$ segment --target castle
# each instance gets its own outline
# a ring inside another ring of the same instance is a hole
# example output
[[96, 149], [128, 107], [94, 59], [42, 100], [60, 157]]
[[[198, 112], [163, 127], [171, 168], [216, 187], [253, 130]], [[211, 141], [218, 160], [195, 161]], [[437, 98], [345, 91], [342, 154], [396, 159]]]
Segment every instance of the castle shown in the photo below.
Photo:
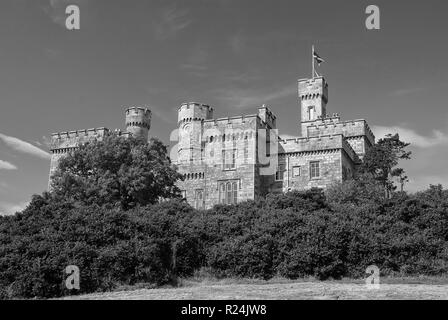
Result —
[[[366, 121], [362, 120], [342, 121], [337, 114], [328, 115], [327, 111], [328, 95], [328, 85], [323, 77], [298, 80], [298, 97], [301, 114], [299, 129], [301, 137], [290, 139], [282, 139], [278, 134], [276, 126], [276, 117], [266, 105], [260, 106], [257, 114], [213, 119], [213, 109], [208, 105], [193, 102], [182, 104], [178, 110], [178, 129], [177, 158], [174, 162], [184, 179], [178, 182], [178, 186], [187, 202], [198, 209], [207, 209], [216, 204], [231, 204], [263, 197], [268, 193], [279, 193], [294, 190], [302, 190], [314, 187], [325, 188], [334, 183], [351, 178], [357, 165], [361, 162], [366, 152], [375, 143], [375, 138]], [[51, 149], [52, 155], [50, 177], [56, 168], [59, 159], [82, 143], [95, 139], [100, 139], [111, 132], [104, 128], [57, 133], [52, 135]], [[127, 136], [131, 135], [148, 140], [152, 112], [146, 108], [130, 108], [125, 111], [126, 117], [126, 132], [117, 131], [119, 135]]]

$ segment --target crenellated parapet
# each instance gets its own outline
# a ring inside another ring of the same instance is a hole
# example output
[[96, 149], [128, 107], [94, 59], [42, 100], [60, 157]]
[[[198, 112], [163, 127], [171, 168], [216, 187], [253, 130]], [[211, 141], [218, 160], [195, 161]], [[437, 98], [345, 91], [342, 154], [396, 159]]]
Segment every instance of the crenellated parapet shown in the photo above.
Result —
[[188, 103], [182, 103], [178, 110], [178, 123], [181, 124], [181, 122], [201, 121], [211, 119], [213, 118], [213, 108], [208, 105], [200, 103], [194, 102], [190, 102]]
[[69, 151], [71, 149], [76, 148], [81, 144], [97, 139], [102, 139], [106, 135], [110, 133], [109, 129], [103, 127], [101, 128], [96, 128], [80, 130], [70, 131], [55, 133], [51, 134], [50, 151], [54, 153], [59, 153], [63, 150]]
[[327, 152], [331, 150], [343, 149], [348, 155], [352, 159], [357, 159], [357, 155], [353, 149], [342, 134], [336, 134], [334, 135], [325, 135], [317, 137], [311, 137], [288, 139], [279, 139], [280, 146], [279, 150], [280, 155], [292, 154], [307, 153], [323, 153]]
[[375, 143], [375, 137], [369, 126], [365, 120], [361, 119], [359, 120], [341, 121], [337, 118], [331, 118], [329, 119], [319, 119], [307, 125], [307, 136], [312, 137], [321, 135], [336, 134], [343, 134], [346, 138], [353, 137], [358, 137], [365, 136], [372, 145]]

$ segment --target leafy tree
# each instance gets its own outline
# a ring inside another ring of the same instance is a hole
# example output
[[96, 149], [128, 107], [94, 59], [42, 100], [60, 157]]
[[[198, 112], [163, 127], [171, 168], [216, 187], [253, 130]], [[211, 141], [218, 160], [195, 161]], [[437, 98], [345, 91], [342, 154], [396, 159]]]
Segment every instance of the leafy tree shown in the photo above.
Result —
[[380, 139], [372, 148], [368, 150], [359, 169], [359, 174], [370, 174], [377, 180], [381, 182], [385, 191], [386, 197], [390, 197], [392, 190], [393, 192], [396, 188], [392, 180], [397, 177], [403, 189], [403, 187], [408, 178], [405, 174], [404, 169], [396, 167], [398, 166], [400, 160], [409, 159], [412, 153], [405, 148], [411, 145], [400, 140], [398, 133], [393, 135], [389, 134], [384, 138]]
[[118, 206], [125, 210], [132, 208], [138, 205], [144, 205], [156, 203], [160, 198], [169, 198], [179, 196], [179, 191], [175, 183], [181, 176], [172, 165], [167, 154], [167, 148], [158, 139], [151, 139], [150, 143], [131, 137], [125, 138], [113, 134], [106, 136], [103, 140], [86, 143], [60, 161], [57, 172], [53, 175], [52, 192], [61, 199], [82, 203], [88, 205], [92, 204]]
[[381, 204], [384, 200], [384, 190], [382, 185], [379, 181], [375, 179], [369, 174], [361, 174], [355, 179], [351, 179], [331, 185], [325, 192], [328, 202], [333, 206], [351, 207], [370, 206], [374, 207]]

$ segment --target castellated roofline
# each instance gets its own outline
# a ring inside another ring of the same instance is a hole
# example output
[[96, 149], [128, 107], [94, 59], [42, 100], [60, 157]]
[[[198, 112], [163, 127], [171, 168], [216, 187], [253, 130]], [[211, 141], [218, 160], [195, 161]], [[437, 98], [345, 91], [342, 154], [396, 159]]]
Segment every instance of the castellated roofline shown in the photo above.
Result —
[[146, 113], [144, 114], [149, 113], [150, 116], [152, 113], [152, 111], [147, 107], [128, 107], [125, 109], [125, 113], [127, 113], [132, 110], [138, 110], [143, 112]]
[[348, 154], [350, 158], [355, 161], [359, 160], [357, 154], [346, 140], [343, 134], [328, 134], [330, 135], [325, 135], [313, 137], [302, 137], [287, 139], [281, 139], [279, 136], [279, 143], [283, 150], [278, 152], [281, 154], [293, 154], [297, 153], [320, 152], [337, 149], [342, 149]]
[[193, 106], [205, 108], [207, 108], [212, 111], [213, 109], [210, 105], [196, 102], [183, 102], [178, 109], [179, 110], [183, 109], [184, 108], [188, 109], [189, 108]]
[[178, 110], [178, 125], [183, 122], [202, 121], [213, 118], [213, 108], [209, 105], [196, 102], [190, 102], [186, 103], [182, 103]]
[[103, 127], [95, 128], [78, 130], [61, 132], [57, 133], [53, 133], [51, 137], [50, 147], [50, 151], [61, 149], [65, 149], [76, 148], [79, 144], [94, 140], [95, 139], [101, 139], [110, 133], [110, 129]]
[[309, 78], [305, 78], [299, 79], [296, 81], [301, 82], [305, 82], [312, 83], [316, 81], [317, 80], [324, 80], [326, 82], [324, 77], [322, 76], [318, 76], [320, 77]]
[[236, 122], [233, 120], [243, 120], [249, 118], [255, 118], [259, 116], [256, 114], [251, 114], [253, 115], [248, 115], [232, 116], [219, 118], [211, 119], [204, 120], [204, 122]]
[[75, 137], [81, 134], [87, 135], [101, 131], [106, 132], [110, 131], [108, 128], [104, 127], [98, 127], [100, 128], [80, 129], [81, 130], [66, 131], [54, 133], [52, 133], [51, 137]]
[[[373, 145], [375, 142], [375, 136], [365, 119], [348, 120], [340, 121], [336, 118], [325, 118], [309, 121], [303, 121], [302, 124], [308, 124], [308, 128], [311, 129], [315, 128], [317, 131], [321, 128], [336, 127], [345, 127], [350, 130], [347, 132], [346, 137], [355, 136], [361, 136], [365, 135], [370, 141]], [[338, 121], [331, 121], [335, 119]], [[353, 129], [349, 128], [352, 127]]]

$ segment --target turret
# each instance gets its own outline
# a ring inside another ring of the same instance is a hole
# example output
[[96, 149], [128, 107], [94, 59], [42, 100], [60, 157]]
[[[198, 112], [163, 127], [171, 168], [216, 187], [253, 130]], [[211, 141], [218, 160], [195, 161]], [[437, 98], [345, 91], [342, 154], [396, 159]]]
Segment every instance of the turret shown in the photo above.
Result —
[[301, 110], [301, 120], [302, 136], [306, 137], [307, 128], [310, 123], [320, 118], [325, 117], [327, 113], [326, 108], [328, 101], [328, 85], [323, 77], [317, 77], [312, 79], [305, 79], [299, 80], [298, 85], [298, 90], [299, 102]]
[[201, 159], [202, 149], [202, 121], [214, 118], [213, 117], [213, 109], [208, 105], [192, 102], [188, 103], [184, 103], [179, 107], [178, 114], [179, 135], [178, 152], [178, 162], [189, 162], [199, 160]]
[[151, 112], [148, 108], [134, 107], [126, 109], [125, 113], [126, 119], [126, 131], [134, 137], [148, 141], [149, 130], [151, 125]]

